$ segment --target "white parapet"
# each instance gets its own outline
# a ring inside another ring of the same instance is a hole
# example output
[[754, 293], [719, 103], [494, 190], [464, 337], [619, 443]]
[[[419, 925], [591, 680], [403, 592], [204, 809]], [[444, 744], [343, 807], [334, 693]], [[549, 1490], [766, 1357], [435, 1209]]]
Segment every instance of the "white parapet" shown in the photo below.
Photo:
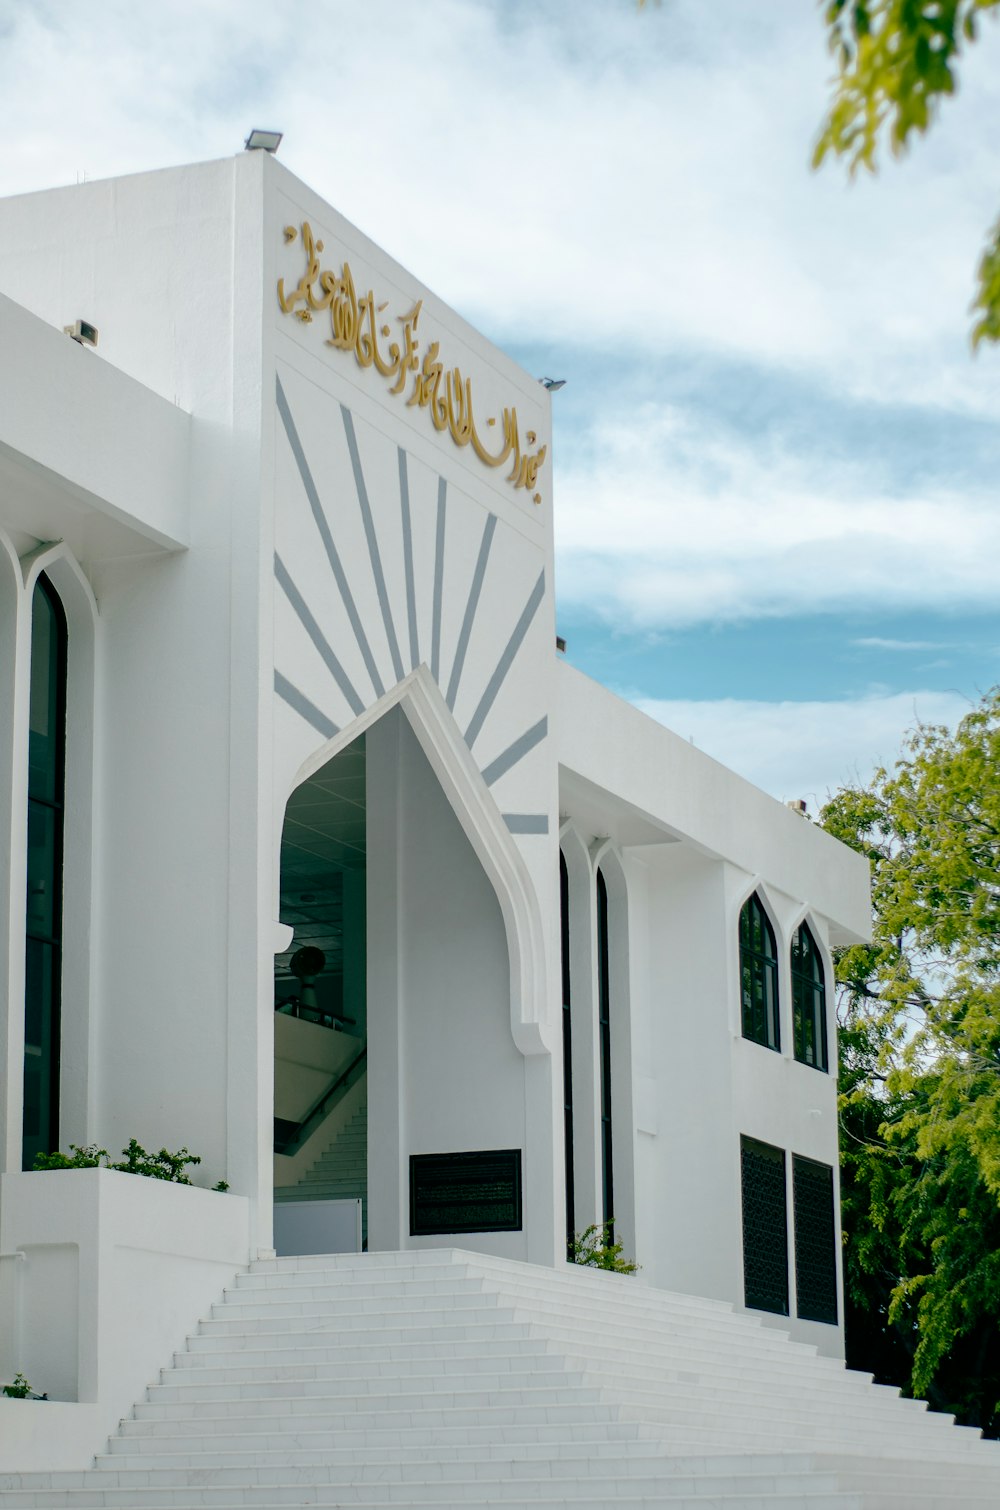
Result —
[[249, 1257], [249, 1202], [246, 1198], [103, 1169], [80, 1169], [4, 1175], [0, 1180], [0, 1367], [0, 1382], [8, 1382], [20, 1371], [48, 1402], [0, 1399], [0, 1472], [58, 1466], [85, 1467], [116, 1425]]

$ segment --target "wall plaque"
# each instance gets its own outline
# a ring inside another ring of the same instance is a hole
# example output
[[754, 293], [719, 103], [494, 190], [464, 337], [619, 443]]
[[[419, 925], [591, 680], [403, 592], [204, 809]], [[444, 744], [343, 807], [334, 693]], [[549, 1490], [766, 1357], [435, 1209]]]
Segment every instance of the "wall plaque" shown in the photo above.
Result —
[[522, 1226], [521, 1150], [514, 1149], [410, 1156], [410, 1235], [428, 1235], [467, 1232], [520, 1231]]

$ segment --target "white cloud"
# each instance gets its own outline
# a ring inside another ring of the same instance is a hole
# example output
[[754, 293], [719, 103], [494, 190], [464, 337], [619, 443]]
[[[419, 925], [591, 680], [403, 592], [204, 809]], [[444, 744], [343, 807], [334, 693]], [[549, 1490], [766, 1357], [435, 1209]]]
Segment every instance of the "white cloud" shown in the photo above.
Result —
[[878, 765], [891, 766], [899, 754], [904, 734], [918, 722], [954, 726], [971, 708], [970, 702], [956, 693], [918, 691], [887, 695], [875, 693], [858, 698], [826, 701], [659, 700], [628, 693], [635, 705], [780, 800], [806, 799], [813, 817], [824, 801], [842, 785], [867, 782]]
[[867, 398], [989, 410], [993, 404], [994, 355], [969, 363], [963, 339], [977, 248], [994, 213], [1000, 103], [988, 36], [965, 62], [959, 98], [910, 160], [850, 190], [839, 164], [812, 176], [806, 165], [826, 97], [829, 66], [816, 9], [797, 0], [772, 0], [765, 13], [738, 0], [682, 0], [638, 14], [630, 0], [578, 0], [566, 6], [451, 0], [263, 4], [261, 0], [176, 0], [169, 6], [43, 0], [8, 7], [0, 61], [0, 88], [21, 140], [0, 164], [0, 193], [237, 151], [248, 125], [284, 127], [283, 161], [469, 315], [508, 341], [531, 332], [552, 344], [573, 340], [633, 353], [720, 353], [815, 374]]
[[949, 644], [936, 641], [914, 640], [904, 640], [871, 636], [852, 639], [850, 643], [855, 647], [892, 652], [918, 652], [939, 651], [954, 648]]
[[19, 140], [0, 160], [0, 194], [235, 152], [252, 124], [285, 129], [280, 159], [497, 340], [588, 350], [599, 373], [603, 353], [629, 364], [651, 397], [645, 409], [616, 409], [610, 382], [592, 382], [591, 445], [557, 457], [561, 596], [636, 627], [857, 607], [993, 605], [999, 524], [995, 505], [956, 476], [953, 489], [898, 491], [889, 468], [847, 459], [820, 464], [798, 437], [740, 439], [657, 399], [655, 363], [738, 362], [752, 386], [777, 370], [836, 395], [994, 415], [999, 352], [970, 361], [965, 343], [973, 264], [997, 200], [1000, 80], [991, 28], [963, 62], [961, 90], [926, 141], [877, 180], [848, 186], [841, 165], [807, 171], [830, 71], [817, 7], [787, 0], [749, 8], [743, 0], [678, 0], [637, 13], [631, 0], [578, 0], [559, 6], [508, 0], [331, 0], [321, 7], [298, 0], [175, 0], [169, 5], [0, 0], [0, 88]]
[[589, 606], [611, 622], [637, 627], [666, 627], [862, 607], [877, 609], [996, 608], [996, 561], [1000, 556], [1000, 519], [993, 496], [972, 489], [899, 492], [888, 470], [843, 459], [822, 465], [792, 444], [724, 431], [709, 417], [651, 404], [629, 414], [614, 414], [594, 430], [585, 454], [576, 454], [560, 467], [557, 501], [558, 589], [564, 603]]

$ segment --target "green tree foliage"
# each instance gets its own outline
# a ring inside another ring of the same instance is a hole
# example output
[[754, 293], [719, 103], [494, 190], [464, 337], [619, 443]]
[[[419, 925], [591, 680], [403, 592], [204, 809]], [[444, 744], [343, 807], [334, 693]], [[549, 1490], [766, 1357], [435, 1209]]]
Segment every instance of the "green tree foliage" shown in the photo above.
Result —
[[935, 726], [918, 726], [892, 771], [878, 770], [869, 788], [844, 789], [825, 807], [821, 819], [828, 831], [868, 856], [873, 868], [873, 944], [846, 949], [840, 957], [842, 1188], [849, 1359], [995, 1435], [1000, 1435], [1000, 687], [964, 719], [954, 734]]
[[[1000, 8], [1000, 0], [821, 0], [830, 48], [837, 66], [833, 101], [814, 152], [814, 167], [830, 153], [845, 158], [852, 173], [862, 168], [875, 172], [879, 149], [886, 140], [893, 155], [902, 154], [914, 133], [926, 132], [942, 99], [956, 92], [957, 68], [963, 49], [977, 41], [982, 16]], [[978, 268], [971, 343], [1000, 341], [1000, 219], [990, 233]]]

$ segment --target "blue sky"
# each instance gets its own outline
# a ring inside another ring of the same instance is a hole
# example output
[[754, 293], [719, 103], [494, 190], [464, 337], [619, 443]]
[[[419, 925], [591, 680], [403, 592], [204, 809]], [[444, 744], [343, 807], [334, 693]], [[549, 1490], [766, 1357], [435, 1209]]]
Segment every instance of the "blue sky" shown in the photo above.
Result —
[[813, 811], [827, 791], [893, 757], [913, 718], [952, 723], [999, 677], [998, 352], [969, 356], [967, 336], [975, 259], [1000, 203], [1000, 29], [988, 25], [932, 135], [877, 179], [849, 185], [840, 165], [808, 170], [831, 74], [817, 8], [807, 0], [667, 0], [638, 14], [632, 0], [328, 0], [323, 6], [250, 0], [101, 0], [0, 0], [0, 86], [15, 136], [0, 165], [0, 194], [229, 154], [253, 124], [285, 129], [281, 160], [532, 371], [568, 379], [554, 401], [558, 619], [571, 660], [781, 798], [806, 796]]

